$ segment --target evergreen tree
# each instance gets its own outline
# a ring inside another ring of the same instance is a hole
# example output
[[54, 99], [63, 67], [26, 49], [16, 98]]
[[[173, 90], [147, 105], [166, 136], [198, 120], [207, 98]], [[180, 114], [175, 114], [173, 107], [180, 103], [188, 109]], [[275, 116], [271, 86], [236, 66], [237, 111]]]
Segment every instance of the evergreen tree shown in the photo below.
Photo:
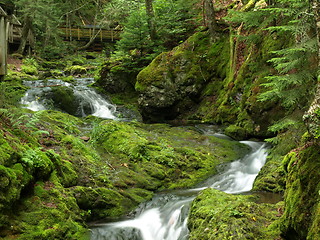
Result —
[[[127, 21], [123, 23], [124, 29], [121, 39], [117, 44], [118, 54], [121, 53], [126, 55], [132, 53], [141, 57], [143, 57], [149, 61], [161, 52], [176, 46], [180, 41], [185, 39], [192, 26], [190, 24], [192, 17], [192, 12], [189, 10], [190, 4], [194, 2], [193, 0], [188, 0], [187, 2], [180, 0], [170, 1], [158, 0], [153, 2], [151, 6], [141, 1], [137, 1], [132, 10], [127, 12], [128, 14]], [[152, 25], [153, 31], [150, 30], [150, 18], [153, 18]], [[110, 4], [117, 2], [121, 2], [121, 0], [113, 0]], [[151, 9], [153, 13], [150, 13]]]
[[37, 44], [43, 48], [52, 45], [58, 45], [60, 42], [59, 32], [58, 27], [60, 22], [61, 10], [58, 3], [53, 0], [39, 0], [35, 2], [30, 0], [16, 0], [14, 2], [17, 8], [19, 14], [24, 20], [23, 33], [23, 37], [18, 51], [22, 54], [24, 51], [26, 39], [30, 30], [34, 33]]
[[272, 52], [277, 56], [270, 60], [270, 61], [274, 66], [278, 73], [278, 75], [267, 76], [268, 82], [262, 85], [268, 90], [260, 95], [260, 101], [266, 101], [278, 99], [285, 108], [294, 110], [293, 109], [297, 106], [304, 109], [311, 91], [310, 87], [314, 82], [315, 71], [317, 67], [312, 64], [313, 59], [316, 54], [316, 40], [313, 34], [312, 34], [315, 30], [314, 22], [310, 13], [309, 1], [299, 0], [278, 0], [273, 6], [263, 10], [274, 16], [281, 21], [280, 25], [273, 26], [266, 28], [270, 31], [273, 31], [291, 36], [292, 42], [288, 48]]

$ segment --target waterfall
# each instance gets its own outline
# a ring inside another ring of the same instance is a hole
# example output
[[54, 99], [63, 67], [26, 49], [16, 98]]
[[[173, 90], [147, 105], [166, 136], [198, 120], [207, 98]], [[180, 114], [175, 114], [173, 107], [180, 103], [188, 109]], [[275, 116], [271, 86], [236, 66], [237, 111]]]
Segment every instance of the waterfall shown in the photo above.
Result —
[[58, 79], [43, 80], [33, 81], [24, 81], [24, 85], [28, 86], [30, 89], [26, 92], [25, 96], [21, 99], [21, 103], [24, 107], [33, 111], [37, 111], [49, 109], [60, 110], [64, 110], [58, 107], [59, 103], [55, 102], [51, 95], [52, 95], [52, 89], [56, 87], [61, 86], [69, 88], [73, 94], [76, 101], [72, 104], [77, 104], [76, 108], [73, 113], [67, 112], [80, 117], [84, 117], [88, 115], [91, 115], [107, 119], [116, 119], [115, 112], [116, 114], [116, 107], [99, 94], [94, 91], [93, 89], [88, 87], [88, 85], [94, 82], [93, 78], [80, 78], [76, 80], [71, 84]]
[[[251, 153], [242, 158], [231, 163], [226, 166], [224, 171], [206, 181], [197, 188], [172, 192], [169, 194], [158, 194], [149, 202], [141, 205], [138, 210], [134, 219], [120, 221], [118, 222], [95, 225], [92, 229], [91, 240], [188, 240], [187, 217], [190, 205], [198, 192], [208, 187], [211, 187], [229, 193], [240, 193], [250, 191], [252, 187], [255, 178], [266, 161], [267, 154], [265, 144], [251, 141], [242, 141], [242, 143], [249, 145], [252, 149]], [[209, 133], [209, 135], [215, 135], [215, 133]], [[219, 134], [220, 137], [226, 137], [220, 134]]]

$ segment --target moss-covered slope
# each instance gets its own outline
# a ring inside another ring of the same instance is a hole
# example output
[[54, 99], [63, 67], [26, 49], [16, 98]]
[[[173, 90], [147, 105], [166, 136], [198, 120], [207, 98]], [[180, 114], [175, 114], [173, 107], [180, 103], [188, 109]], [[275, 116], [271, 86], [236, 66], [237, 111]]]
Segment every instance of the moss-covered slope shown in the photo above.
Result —
[[260, 34], [260, 40], [255, 42], [248, 41], [245, 36], [236, 38], [233, 34], [247, 34], [240, 31], [236, 33], [232, 30], [220, 32], [218, 38], [212, 43], [207, 32], [196, 33], [185, 42], [171, 51], [160, 55], [147, 67], [138, 74], [136, 85], [136, 90], [140, 92], [139, 104], [144, 119], [148, 121], [158, 121], [178, 118], [190, 121], [202, 121], [235, 124], [226, 130], [232, 136], [238, 138], [253, 136], [268, 136], [268, 126], [285, 115], [285, 110], [278, 106], [277, 101], [261, 102], [257, 100], [257, 96], [262, 92], [261, 84], [267, 81], [263, 78], [272, 73], [272, 67], [266, 62], [270, 59], [272, 50], [281, 49], [286, 42], [285, 38], [269, 32], [263, 31], [253, 34]]
[[319, 215], [320, 207], [319, 203], [320, 197], [319, 193], [320, 189], [319, 178], [320, 177], [319, 173], [320, 163], [319, 159], [320, 153], [320, 148], [317, 142], [310, 142], [291, 152], [286, 156], [283, 162], [285, 170], [287, 175], [286, 180], [285, 205], [285, 210], [282, 219], [282, 233], [285, 239], [291, 239], [295, 240], [302, 239], [320, 239], [320, 234], [319, 230], [320, 222]]
[[41, 111], [34, 113], [17, 109], [1, 109], [0, 117], [0, 236], [4, 239], [77, 239], [88, 238], [86, 221], [119, 216], [125, 214], [142, 202], [151, 198], [155, 192], [164, 189], [182, 188], [196, 184], [215, 172], [218, 164], [236, 159], [248, 151], [247, 146], [235, 142], [204, 136], [191, 128], [178, 128], [165, 125], [150, 125], [100, 120], [95, 118], [81, 119], [55, 111]]

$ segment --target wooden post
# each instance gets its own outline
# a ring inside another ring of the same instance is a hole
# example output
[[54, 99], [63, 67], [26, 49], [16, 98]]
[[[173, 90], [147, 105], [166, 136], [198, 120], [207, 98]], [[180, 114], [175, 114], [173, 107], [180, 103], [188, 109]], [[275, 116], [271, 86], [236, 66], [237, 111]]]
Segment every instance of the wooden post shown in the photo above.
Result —
[[7, 73], [7, 31], [6, 14], [0, 6], [0, 80], [2, 80]]

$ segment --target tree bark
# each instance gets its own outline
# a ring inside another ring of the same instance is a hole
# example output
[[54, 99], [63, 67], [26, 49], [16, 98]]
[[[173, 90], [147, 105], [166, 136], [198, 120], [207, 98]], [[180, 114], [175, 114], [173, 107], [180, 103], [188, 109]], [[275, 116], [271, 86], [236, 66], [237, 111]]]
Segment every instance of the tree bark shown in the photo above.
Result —
[[145, 0], [146, 12], [147, 16], [147, 20], [149, 31], [150, 37], [152, 41], [155, 41], [157, 38], [157, 36], [155, 24], [155, 17], [153, 7], [153, 0]]
[[32, 20], [30, 16], [26, 16], [25, 19], [24, 24], [22, 30], [22, 32], [21, 41], [18, 49], [17, 52], [18, 53], [22, 55], [23, 55], [28, 39], [29, 32], [32, 28]]
[[216, 32], [217, 26], [215, 16], [215, 12], [214, 7], [212, 1], [213, 0], [204, 0], [203, 4], [204, 14], [205, 23], [209, 30], [209, 32], [211, 40], [214, 40], [216, 37]]

